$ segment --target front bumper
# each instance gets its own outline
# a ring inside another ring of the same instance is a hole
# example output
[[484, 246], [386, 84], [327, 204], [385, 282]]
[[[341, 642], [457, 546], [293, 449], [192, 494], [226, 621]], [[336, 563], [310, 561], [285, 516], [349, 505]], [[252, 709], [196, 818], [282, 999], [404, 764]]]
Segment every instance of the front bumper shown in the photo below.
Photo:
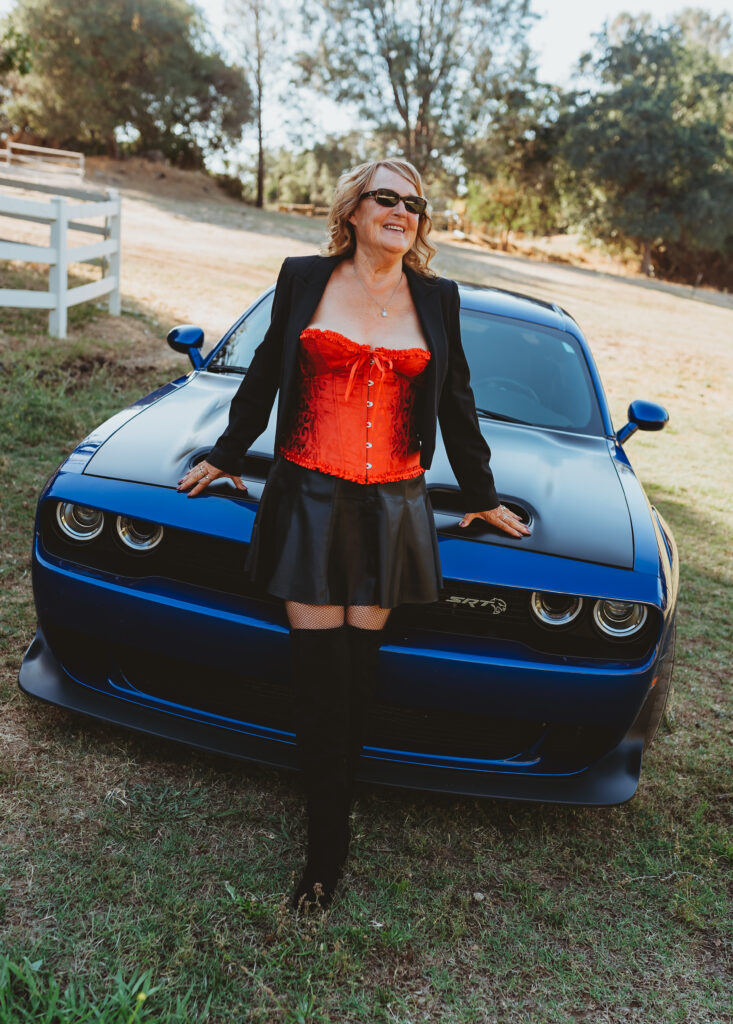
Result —
[[[659, 653], [658, 646], [642, 664], [544, 655], [517, 641], [445, 634], [395, 624], [380, 654], [380, 692], [371, 735], [369, 728], [358, 775], [362, 781], [459, 794], [575, 804], [605, 805], [621, 803], [633, 797], [640, 773], [643, 738], [632, 725], [652, 685]], [[36, 533], [32, 573], [40, 628], [23, 661], [19, 681], [26, 694], [114, 723], [223, 754], [288, 768], [295, 768], [294, 726], [286, 713], [291, 705], [287, 625], [281, 606], [158, 576], [130, 578], [84, 567], [48, 553]], [[130, 514], [167, 523], [181, 520], [183, 502], [189, 528], [208, 533], [213, 518], [221, 535], [245, 539], [251, 510], [241, 503], [214, 498], [210, 503], [187, 502], [173, 491], [128, 487], [108, 500]], [[494, 572], [511, 557], [511, 575], [519, 587], [543, 573], [551, 582], [559, 571], [555, 558], [498, 548], [491, 553]], [[441, 559], [456, 579], [471, 579], [477, 570], [469, 543], [441, 537]], [[594, 593], [599, 567], [563, 562], [561, 569], [578, 573], [578, 592]], [[627, 592], [629, 573], [604, 568], [603, 593]], [[87, 496], [90, 504], [102, 506], [95, 491]], [[93, 491], [99, 482], [80, 481]]]
[[[636, 791], [641, 767], [643, 738], [630, 730], [616, 747], [587, 768], [567, 774], [529, 772], [489, 763], [482, 764], [424, 755], [370, 750], [363, 755], [357, 778], [364, 782], [465, 795], [581, 805], [612, 805], [628, 801]], [[18, 681], [25, 693], [49, 703], [151, 735], [180, 742], [211, 752], [295, 770], [295, 748], [293, 735], [254, 729], [241, 722], [204, 722], [182, 709], [156, 707], [141, 698], [102, 691], [81, 683], [64, 670], [39, 629], [23, 660]]]

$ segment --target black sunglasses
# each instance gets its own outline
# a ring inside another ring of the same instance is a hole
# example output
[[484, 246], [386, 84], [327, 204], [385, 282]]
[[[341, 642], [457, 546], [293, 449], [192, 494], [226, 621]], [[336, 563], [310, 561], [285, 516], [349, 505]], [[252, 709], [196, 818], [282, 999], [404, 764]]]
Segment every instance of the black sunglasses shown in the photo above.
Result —
[[390, 208], [395, 207], [401, 199], [404, 204], [405, 208], [408, 212], [420, 215], [425, 212], [427, 205], [427, 199], [414, 195], [401, 196], [395, 190], [385, 188], [364, 192], [359, 199], [373, 197], [379, 205]]

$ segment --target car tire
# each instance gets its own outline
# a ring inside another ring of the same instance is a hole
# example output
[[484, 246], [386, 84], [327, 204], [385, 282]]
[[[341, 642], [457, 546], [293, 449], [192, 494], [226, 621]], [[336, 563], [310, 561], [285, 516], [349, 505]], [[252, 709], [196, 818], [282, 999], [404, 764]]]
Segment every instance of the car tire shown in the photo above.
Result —
[[647, 699], [639, 715], [637, 722], [637, 731], [644, 734], [644, 752], [648, 749], [655, 737], [663, 717], [671, 689], [676, 643], [676, 620], [671, 625], [670, 635], [665, 651], [660, 661], [657, 683]]

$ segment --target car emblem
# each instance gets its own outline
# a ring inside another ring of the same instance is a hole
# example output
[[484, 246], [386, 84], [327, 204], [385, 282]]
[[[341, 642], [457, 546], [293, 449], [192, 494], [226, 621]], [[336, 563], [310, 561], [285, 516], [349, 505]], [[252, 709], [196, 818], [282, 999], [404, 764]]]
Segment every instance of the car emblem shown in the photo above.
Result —
[[477, 609], [490, 609], [493, 615], [497, 615], [501, 614], [507, 610], [507, 603], [503, 599], [496, 597], [488, 599], [482, 599], [450, 595], [445, 599], [447, 603]]

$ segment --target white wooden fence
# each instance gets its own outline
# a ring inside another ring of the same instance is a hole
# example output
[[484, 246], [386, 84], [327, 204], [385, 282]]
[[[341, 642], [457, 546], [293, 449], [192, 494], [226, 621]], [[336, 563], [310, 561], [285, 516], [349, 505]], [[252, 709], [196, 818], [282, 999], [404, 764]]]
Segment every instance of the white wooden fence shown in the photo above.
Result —
[[[50, 265], [48, 291], [12, 289], [0, 289], [0, 307], [49, 309], [49, 334], [59, 338], [66, 338], [68, 307], [107, 295], [109, 311], [114, 315], [120, 315], [120, 222], [121, 202], [118, 192], [112, 188], [103, 192], [71, 188], [58, 189], [53, 186], [0, 177], [0, 186], [53, 193], [49, 202], [20, 198], [0, 190], [0, 216], [50, 225], [50, 244], [46, 246], [0, 239], [0, 259], [16, 260]], [[103, 270], [103, 278], [72, 288], [68, 288], [68, 264], [100, 262]], [[100, 240], [72, 247], [68, 245], [68, 230], [102, 236]], [[83, 221], [104, 216], [104, 226], [89, 224]]]
[[36, 146], [11, 141], [7, 141], [5, 148], [0, 151], [7, 169], [12, 170], [17, 169], [23, 175], [40, 175], [52, 178], [60, 176], [75, 178], [81, 181], [84, 177], [84, 155], [80, 152]]

